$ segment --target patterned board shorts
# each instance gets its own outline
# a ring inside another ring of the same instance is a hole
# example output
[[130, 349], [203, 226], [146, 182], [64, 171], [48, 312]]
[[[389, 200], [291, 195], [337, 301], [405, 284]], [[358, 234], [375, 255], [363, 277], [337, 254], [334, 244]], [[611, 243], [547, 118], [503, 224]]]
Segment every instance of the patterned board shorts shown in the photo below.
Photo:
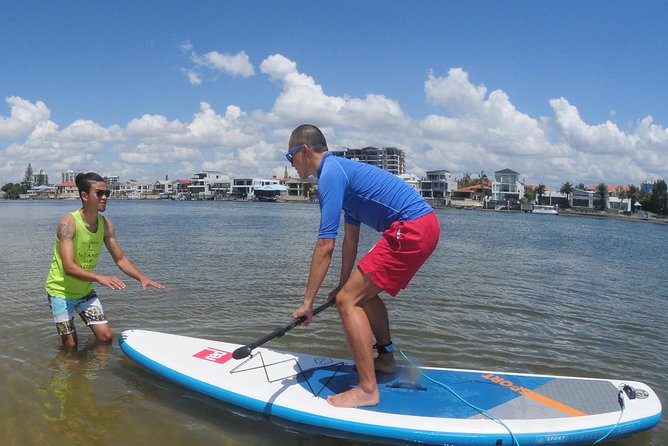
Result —
[[107, 323], [107, 318], [103, 311], [102, 305], [94, 290], [86, 296], [78, 299], [67, 299], [57, 296], [47, 295], [49, 303], [58, 332], [60, 336], [76, 333], [76, 329], [74, 325], [74, 315], [78, 313], [87, 326], [98, 324]]

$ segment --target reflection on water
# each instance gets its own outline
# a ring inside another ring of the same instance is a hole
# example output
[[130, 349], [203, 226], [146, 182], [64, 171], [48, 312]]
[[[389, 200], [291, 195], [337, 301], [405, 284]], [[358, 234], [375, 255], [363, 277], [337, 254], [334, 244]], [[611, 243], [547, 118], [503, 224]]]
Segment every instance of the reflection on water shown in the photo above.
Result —
[[43, 410], [42, 415], [46, 421], [52, 424], [54, 433], [61, 437], [64, 442], [73, 444], [98, 443], [119, 429], [118, 420], [122, 409], [111, 402], [98, 401], [95, 395], [95, 387], [104, 385], [104, 371], [110, 363], [110, 352], [111, 346], [94, 343], [72, 352], [59, 352], [50, 363], [51, 376], [47, 386], [40, 388]]
[[[442, 224], [442, 240], [431, 258], [406, 290], [388, 302], [394, 340], [418, 365], [632, 379], [649, 383], [663, 399], [668, 392], [665, 380], [668, 314], [664, 277], [668, 266], [668, 227], [649, 224], [492, 212], [437, 210]], [[223, 444], [310, 445], [358, 444], [274, 425], [268, 421], [155, 378], [123, 356], [117, 344], [96, 346], [88, 329], [80, 329], [80, 348], [71, 355], [63, 355], [44, 294], [44, 281], [51, 258], [55, 226], [60, 218], [79, 204], [74, 201], [28, 202], [13, 203], [0, 200], [0, 289], [3, 305], [0, 315], [0, 427], [2, 445], [141, 444]], [[167, 286], [165, 290], [140, 291], [137, 283], [129, 278], [123, 292], [97, 288], [116, 339], [123, 329], [138, 328], [243, 343], [252, 341], [285, 324], [302, 295], [319, 217], [317, 205], [250, 203], [112, 201], [106, 213], [115, 223], [121, 247], [144, 272]], [[310, 329], [295, 329], [267, 346], [345, 358], [349, 355], [335, 310], [319, 314]], [[664, 422], [651, 431], [626, 440], [608, 443], [614, 446], [662, 446], [668, 443], [668, 427]], [[99, 271], [120, 275], [109, 255], [102, 254]], [[360, 253], [369, 248], [378, 237], [374, 232], [363, 228]], [[324, 288], [334, 288], [338, 279], [338, 253]]]

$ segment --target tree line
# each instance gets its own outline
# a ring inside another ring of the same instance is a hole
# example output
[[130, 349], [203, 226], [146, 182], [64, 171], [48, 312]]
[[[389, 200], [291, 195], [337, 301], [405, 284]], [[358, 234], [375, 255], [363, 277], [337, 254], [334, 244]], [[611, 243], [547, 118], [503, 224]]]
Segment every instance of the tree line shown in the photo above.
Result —
[[[662, 179], [653, 183], [652, 191], [648, 193], [644, 192], [638, 187], [634, 185], [628, 185], [626, 190], [622, 187], [618, 187], [615, 194], [621, 199], [630, 199], [632, 204], [631, 208], [634, 209], [636, 203], [640, 203], [642, 210], [661, 215], [668, 216], [668, 195], [666, 182]], [[543, 198], [546, 194], [547, 188], [545, 185], [541, 184], [534, 189], [525, 191], [524, 197], [519, 200], [524, 203], [534, 203], [545, 204]], [[481, 171], [477, 178], [470, 173], [465, 173], [458, 182], [458, 188], [462, 188], [480, 184], [482, 185], [489, 180], [484, 171]], [[596, 195], [598, 198], [598, 205], [600, 210], [605, 210], [605, 204], [609, 194], [608, 187], [605, 183], [599, 183], [595, 190]], [[574, 185], [569, 182], [564, 182], [558, 192], [565, 194], [569, 202], [576, 189], [583, 190], [587, 190], [587, 187], [582, 183]]]
[[31, 188], [33, 175], [33, 170], [30, 162], [24, 174], [23, 181], [20, 183], [8, 183], [2, 186], [1, 190], [4, 192], [3, 198], [8, 199], [18, 199], [22, 194], [26, 194], [29, 189]]
[[[622, 187], [617, 187], [616, 194], [621, 200], [628, 199], [631, 201], [631, 209], [634, 209], [636, 203], [640, 203], [642, 210], [661, 215], [668, 215], [668, 197], [667, 184], [662, 178], [653, 183], [652, 191], [648, 193], [644, 192], [638, 187], [634, 185], [628, 185], [626, 189]], [[609, 187], [604, 183], [599, 183], [595, 189], [595, 193], [598, 198], [598, 205], [600, 210], [605, 210], [605, 204], [609, 194]], [[569, 181], [562, 184], [559, 192], [567, 196], [569, 200], [575, 189], [586, 190], [586, 186], [581, 183], [574, 187]], [[526, 198], [534, 199], [535, 197], [540, 204], [547, 187], [541, 184], [533, 191], [528, 191], [525, 195], [533, 193], [534, 195]]]

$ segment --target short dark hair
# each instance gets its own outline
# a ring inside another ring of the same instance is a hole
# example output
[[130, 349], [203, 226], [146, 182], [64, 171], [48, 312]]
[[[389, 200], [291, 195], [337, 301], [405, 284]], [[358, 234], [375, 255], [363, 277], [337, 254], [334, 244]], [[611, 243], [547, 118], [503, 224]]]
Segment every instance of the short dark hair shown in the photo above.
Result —
[[325, 137], [318, 127], [310, 124], [302, 124], [293, 130], [290, 139], [293, 143], [297, 142], [303, 144], [310, 144], [314, 152], [319, 153], [327, 151], [327, 143]]
[[92, 183], [97, 182], [105, 182], [104, 178], [98, 174], [94, 172], [90, 172], [86, 173], [80, 173], [76, 175], [75, 181], [80, 197], [82, 192], [89, 193]]

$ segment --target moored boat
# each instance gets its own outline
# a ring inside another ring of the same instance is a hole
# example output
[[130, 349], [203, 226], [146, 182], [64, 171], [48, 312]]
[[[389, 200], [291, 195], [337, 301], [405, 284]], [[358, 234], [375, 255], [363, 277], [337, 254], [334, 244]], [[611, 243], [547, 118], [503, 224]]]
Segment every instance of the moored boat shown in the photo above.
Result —
[[555, 206], [551, 205], [534, 205], [532, 211], [532, 213], [541, 214], [554, 215], [558, 215], [558, 212]]

